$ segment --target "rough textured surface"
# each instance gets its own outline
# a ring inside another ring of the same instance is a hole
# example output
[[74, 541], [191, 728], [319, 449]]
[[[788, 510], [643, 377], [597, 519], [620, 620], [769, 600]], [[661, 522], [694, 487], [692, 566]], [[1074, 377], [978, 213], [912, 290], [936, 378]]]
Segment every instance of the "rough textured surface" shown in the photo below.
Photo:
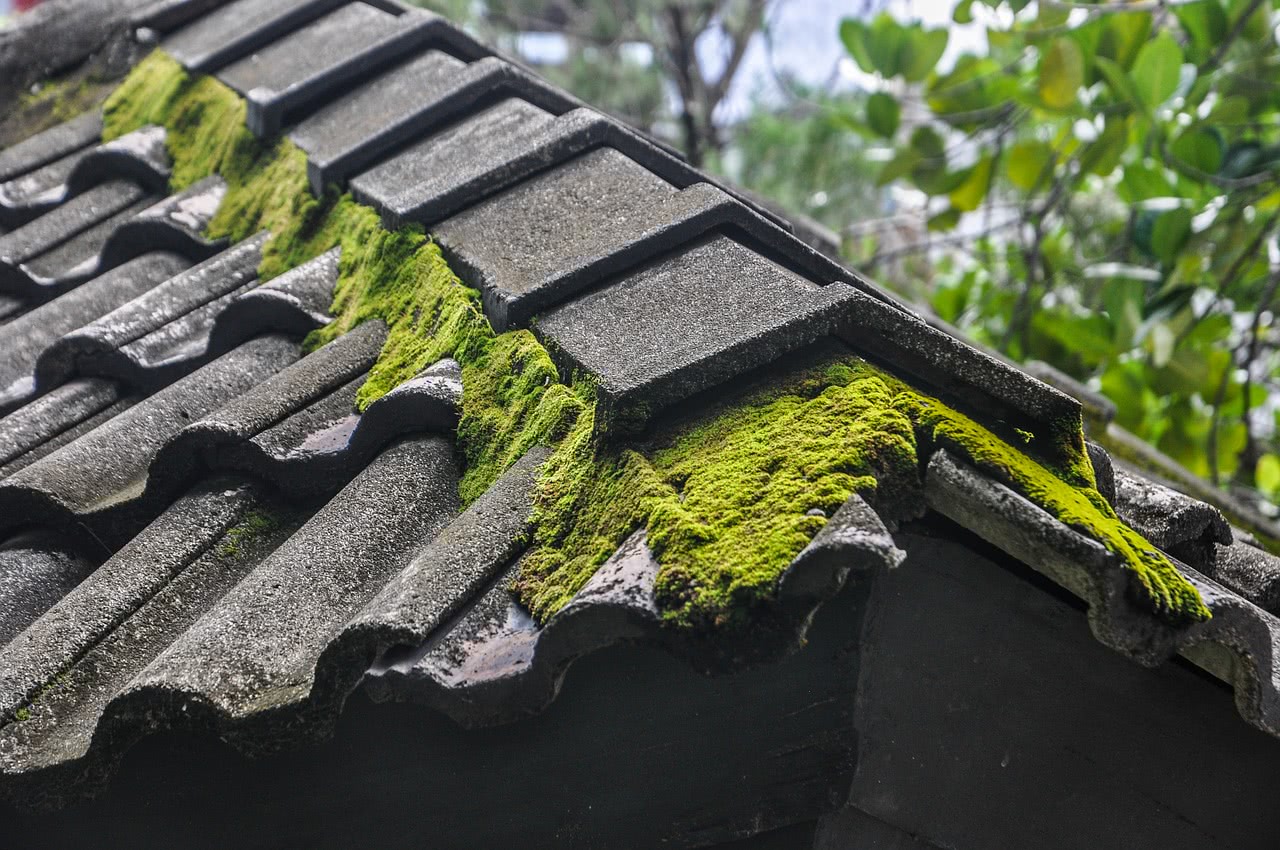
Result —
[[337, 99], [295, 128], [289, 137], [308, 154], [308, 171], [313, 190], [318, 196], [329, 183], [345, 184], [348, 177], [399, 145], [469, 112], [476, 104], [500, 95], [515, 96], [553, 114], [561, 114], [581, 105], [577, 100], [506, 61], [491, 56], [466, 65], [449, 53], [465, 56], [472, 51], [459, 49], [452, 37], [445, 49], [429, 51], [378, 77], [362, 91]]
[[[298, 345], [280, 336], [267, 336], [251, 341], [152, 396], [86, 435], [0, 482], [0, 529], [24, 524], [24, 517], [38, 515], [45, 521], [66, 527], [77, 535], [87, 533], [119, 545], [136, 530], [136, 514], [157, 510], [145, 490], [151, 458], [164, 442], [189, 421], [219, 407], [297, 358]], [[84, 469], [94, 469], [95, 475], [85, 476]]]
[[97, 567], [96, 560], [74, 550], [69, 550], [53, 535], [37, 532], [27, 532], [10, 538], [0, 545], [0, 645], [8, 643], [47, 610], [65, 596]]
[[102, 116], [95, 110], [91, 110], [78, 117], [45, 130], [0, 151], [0, 180], [11, 181], [54, 161], [86, 148], [98, 141], [102, 132]]
[[215, 71], [265, 45], [342, 4], [344, 0], [235, 0], [200, 17], [165, 38], [165, 49], [186, 67], [194, 71]]
[[1213, 561], [1215, 544], [1228, 544], [1232, 542], [1231, 530], [1226, 520], [1217, 509], [1160, 485], [1122, 472], [1116, 478], [1116, 509], [1127, 522], [1158, 547], [1174, 555], [1202, 572], [1208, 572]]
[[[365, 203], [396, 220], [387, 222], [393, 227], [406, 218], [405, 213], [430, 201], [436, 201], [429, 215], [417, 214], [415, 219], [432, 223], [457, 208], [464, 193], [475, 196], [482, 181], [491, 192], [504, 177], [490, 178], [494, 162], [509, 162], [530, 146], [532, 139], [556, 120], [552, 114], [522, 100], [507, 98], [456, 125], [410, 146], [351, 180], [352, 194], [358, 202]], [[504, 180], [511, 183], [521, 175], [510, 174]]]
[[290, 112], [327, 99], [353, 80], [397, 59], [423, 40], [423, 30], [430, 18], [409, 14], [397, 16], [362, 2], [352, 2], [338, 8], [283, 39], [221, 70], [218, 78], [246, 96], [248, 102], [247, 125], [259, 136], [270, 137], [278, 133]]
[[59, 338], [108, 314], [185, 269], [188, 263], [175, 253], [155, 252], [132, 260], [0, 327], [0, 342], [7, 356], [0, 366], [0, 416], [29, 401], [36, 393], [35, 367], [39, 358]]
[[826, 336], [836, 328], [854, 291], [843, 285], [818, 286], [757, 255], [727, 237], [714, 237], [541, 316], [536, 325], [537, 333], [564, 362], [566, 370], [583, 369], [596, 380], [605, 415], [598, 421], [623, 430], [640, 427], [658, 410]]

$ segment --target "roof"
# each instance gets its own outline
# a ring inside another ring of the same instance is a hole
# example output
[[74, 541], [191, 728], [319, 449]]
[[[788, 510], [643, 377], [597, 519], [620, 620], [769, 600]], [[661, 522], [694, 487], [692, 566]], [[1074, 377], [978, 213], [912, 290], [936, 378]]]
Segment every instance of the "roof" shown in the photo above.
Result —
[[[710, 673], [775, 658], [800, 646], [813, 611], [852, 577], [890, 568], [902, 557], [891, 536], [897, 521], [930, 509], [972, 530], [1085, 600], [1098, 639], [1147, 665], [1180, 653], [1232, 684], [1245, 719], [1280, 735], [1275, 645], [1280, 563], [1207, 505], [1111, 465], [1105, 451], [1082, 444], [1080, 402], [952, 336], [796, 236], [783, 218], [684, 162], [667, 147], [583, 105], [434, 15], [389, 1], [162, 0], [130, 21], [161, 44], [106, 108], [59, 125], [0, 153], [0, 713], [0, 793], [25, 805], [59, 806], [93, 789], [130, 744], [156, 729], [201, 729], [257, 754], [326, 736], [351, 691], [427, 704], [469, 726], [515, 721], [551, 702], [572, 659], [615, 642], [654, 641]], [[156, 79], [205, 102], [188, 120], [124, 128], [126, 114], [153, 114]], [[736, 454], [759, 460], [763, 433], [781, 449], [764, 475], [796, 485], [781, 496]], [[748, 536], [737, 514], [753, 512], [773, 533]], [[1115, 521], [1108, 500], [1145, 540]]]

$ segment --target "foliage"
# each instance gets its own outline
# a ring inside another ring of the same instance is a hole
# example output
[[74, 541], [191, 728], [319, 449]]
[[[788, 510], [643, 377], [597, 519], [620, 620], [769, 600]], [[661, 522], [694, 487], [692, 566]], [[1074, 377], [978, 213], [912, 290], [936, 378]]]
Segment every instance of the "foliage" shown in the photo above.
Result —
[[[1023, 0], [963, 0], [953, 10], [956, 22], [982, 24], [988, 49], [963, 54], [945, 68], [936, 64], [947, 34], [882, 16], [870, 21], [845, 20], [840, 33], [852, 59], [879, 83], [861, 119], [864, 131], [883, 136], [893, 149], [877, 180], [918, 191], [929, 199], [929, 229], [949, 245], [934, 265], [930, 299], [939, 315], [1018, 359], [1042, 359], [1102, 389], [1119, 407], [1119, 422], [1201, 475], [1274, 494], [1280, 491], [1274, 396], [1280, 362], [1273, 314], [1280, 271], [1280, 53], [1274, 0], [1194, 0], [1190, 2], [1027, 3]], [[889, 258], [872, 251], [861, 261], [873, 269]]]
[[[866, 157], [868, 142], [861, 132], [851, 134], [850, 129], [860, 130], [859, 117], [864, 109], [876, 110], [863, 94], [829, 94], [792, 84], [793, 101], [781, 107], [758, 104], [746, 118], [729, 130], [731, 152], [708, 164], [736, 182], [775, 201], [788, 210], [804, 214], [837, 231], [876, 214], [880, 204], [880, 191], [875, 184], [876, 168]], [[881, 122], [897, 122], [896, 114], [882, 114]], [[895, 110], [898, 101], [889, 99]]]
[[[706, 155], [721, 150], [722, 140], [716, 112], [726, 96], [750, 44], [763, 27], [767, 0], [721, 0], [715, 3], [692, 0], [489, 0], [477, 4], [462, 0], [412, 0], [459, 21], [469, 21], [483, 39], [520, 53], [524, 36], [552, 34], [562, 40], [564, 57], [526, 55], [549, 80], [568, 89], [588, 104], [619, 116], [645, 130], [680, 140], [685, 154], [695, 164], [701, 164]], [[726, 47], [722, 63], [710, 59], [707, 45], [714, 42]]]

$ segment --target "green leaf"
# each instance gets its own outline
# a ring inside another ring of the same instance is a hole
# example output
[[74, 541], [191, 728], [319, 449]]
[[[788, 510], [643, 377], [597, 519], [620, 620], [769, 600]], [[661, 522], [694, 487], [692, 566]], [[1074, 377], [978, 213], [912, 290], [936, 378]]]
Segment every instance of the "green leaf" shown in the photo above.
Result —
[[864, 30], [863, 37], [866, 50], [876, 71], [886, 78], [893, 77], [901, 73], [903, 57], [907, 50], [909, 31], [886, 12], [881, 12], [874, 20], [869, 30]]
[[974, 0], [961, 0], [955, 7], [952, 16], [953, 23], [962, 24], [966, 24], [973, 21], [972, 7]]
[[982, 157], [969, 171], [963, 182], [950, 193], [951, 206], [955, 209], [965, 212], [972, 212], [980, 207], [988, 192], [991, 182], [994, 163], [992, 156], [988, 154]]
[[1221, 98], [1214, 106], [1207, 119], [1209, 123], [1217, 125], [1232, 125], [1245, 123], [1249, 117], [1250, 105], [1248, 99], [1237, 95]]
[[867, 73], [874, 73], [876, 70], [866, 46], [866, 26], [862, 21], [851, 18], [846, 18], [841, 21], [839, 28], [839, 35], [844, 46], [861, 70]]
[[1180, 207], [1162, 213], [1155, 221], [1151, 235], [1151, 252], [1164, 263], [1171, 263], [1189, 238], [1192, 216], [1190, 210]]
[[1259, 458], [1256, 469], [1256, 483], [1259, 489], [1269, 496], [1273, 496], [1280, 488], [1280, 459], [1277, 455], [1268, 453]]
[[1173, 194], [1173, 188], [1158, 166], [1141, 163], [1130, 163], [1125, 166], [1120, 186], [1123, 190], [1122, 198], [1130, 203], [1135, 203], [1158, 197], [1165, 197]]
[[927, 224], [927, 229], [934, 232], [943, 231], [948, 231], [954, 228], [959, 221], [961, 214], [961, 210], [953, 208], [949, 208], [929, 218]]
[[1234, 179], [1239, 179], [1251, 176], [1259, 171], [1265, 165], [1262, 146], [1256, 141], [1252, 140], [1242, 140], [1231, 145], [1225, 153], [1221, 168], [1222, 175]]
[[1173, 11], [1182, 27], [1190, 37], [1191, 43], [1197, 53], [1206, 58], [1215, 51], [1227, 34], [1227, 20], [1225, 12], [1219, 0], [1200, 0], [1196, 2], [1172, 6]]
[[1113, 116], [1108, 118], [1100, 135], [1086, 147], [1080, 158], [1080, 167], [1084, 171], [1106, 177], [1117, 167], [1126, 148], [1128, 140], [1128, 122], [1126, 118]]
[[900, 152], [892, 159], [885, 163], [875, 178], [876, 186], [883, 186], [907, 175], [920, 163], [920, 156], [913, 150], [908, 149]]
[[1042, 101], [1048, 106], [1055, 109], [1064, 109], [1075, 103], [1084, 78], [1084, 60], [1079, 47], [1074, 41], [1068, 38], [1059, 38], [1054, 40], [1042, 55], [1039, 76], [1039, 94]]
[[925, 79], [935, 68], [946, 48], [948, 40], [947, 30], [942, 29], [909, 29], [902, 50], [897, 68], [907, 82], [919, 82]]
[[1131, 67], [1140, 49], [1149, 37], [1151, 26], [1151, 14], [1144, 12], [1121, 12], [1107, 15], [1105, 19], [1105, 25], [1098, 43], [1096, 58], [1105, 58], [1125, 70]]
[[1139, 52], [1134, 62], [1130, 76], [1143, 103], [1150, 108], [1160, 105], [1172, 95], [1177, 88], [1183, 60], [1182, 50], [1168, 31], [1162, 31], [1156, 38], [1146, 43]]
[[1025, 191], [1031, 191], [1040, 180], [1052, 156], [1052, 149], [1047, 143], [1033, 140], [1016, 142], [1009, 150], [1006, 162], [1006, 168], [1009, 179], [1016, 187]]
[[929, 158], [943, 157], [945, 150], [944, 143], [940, 135], [930, 127], [925, 124], [916, 128], [911, 135], [911, 149], [922, 157]]
[[1170, 149], [1173, 156], [1195, 169], [1209, 175], [1216, 174], [1222, 165], [1225, 151], [1225, 146], [1221, 133], [1211, 127], [1198, 126], [1189, 128], [1174, 139]]
[[1102, 56], [1097, 56], [1094, 63], [1101, 75], [1120, 102], [1142, 107], [1144, 103], [1131, 77], [1119, 64], [1112, 60]]
[[888, 138], [892, 138], [898, 128], [900, 119], [900, 107], [896, 98], [884, 92], [876, 92], [869, 97], [867, 103], [867, 124], [878, 135]]

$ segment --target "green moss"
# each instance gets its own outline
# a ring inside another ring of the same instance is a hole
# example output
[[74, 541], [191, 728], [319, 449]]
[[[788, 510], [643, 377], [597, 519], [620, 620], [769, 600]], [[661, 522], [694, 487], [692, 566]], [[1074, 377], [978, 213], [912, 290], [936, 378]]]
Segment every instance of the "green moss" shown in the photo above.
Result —
[[1057, 452], [1068, 460], [1063, 470], [1052, 470], [962, 414], [854, 357], [807, 369], [730, 406], [661, 433], [643, 451], [593, 444], [587, 418], [555, 452], [540, 483], [536, 501], [534, 545], [515, 588], [537, 616], [545, 618], [564, 605], [631, 531], [644, 526], [658, 562], [657, 597], [665, 619], [674, 626], [698, 628], [746, 626], [755, 612], [773, 602], [781, 573], [851, 493], [861, 493], [886, 517], [900, 516], [919, 503], [919, 462], [940, 445], [949, 449], [1120, 556], [1155, 614], [1178, 626], [1210, 616], [1196, 591], [1162, 553], [1122, 523], [1093, 486], [1092, 469], [1070, 441]]
[[31, 710], [27, 707], [22, 707], [17, 710], [14, 715], [14, 720], [21, 722], [28, 721], [31, 717]]
[[1081, 469], [1054, 472], [995, 436], [992, 432], [962, 414], [921, 393], [902, 392], [895, 405], [907, 413], [929, 442], [949, 449], [1007, 485], [1067, 525], [1103, 544], [1109, 550], [1117, 555], [1135, 578], [1143, 600], [1163, 619], [1177, 626], [1209, 619], [1210, 613], [1197, 591], [1164, 554], [1120, 520], [1109, 503], [1093, 486], [1090, 468], [1088, 482], [1080, 482]]
[[[562, 382], [547, 352], [527, 330], [495, 335], [484, 315], [479, 295], [451, 272], [437, 247], [420, 229], [384, 230], [375, 213], [345, 195], [314, 199], [307, 186], [304, 155], [287, 141], [264, 145], [244, 128], [244, 101], [213, 78], [188, 76], [173, 60], [157, 52], [142, 63], [105, 105], [108, 138], [154, 122], [167, 127], [176, 189], [216, 172], [228, 181], [228, 194], [209, 228], [211, 235], [239, 239], [265, 228], [271, 232], [260, 272], [266, 279], [340, 244], [342, 253], [330, 324], [307, 338], [309, 350], [334, 339], [364, 320], [381, 319], [388, 327], [387, 341], [356, 400], [361, 409], [443, 356], [461, 363], [465, 396], [457, 440], [466, 465], [459, 491], [465, 504], [473, 500], [530, 447], [540, 443], [557, 446], [537, 485], [534, 540], [516, 590], [537, 616], [545, 618], [564, 605], [631, 531], [644, 526], [661, 566], [657, 581], [658, 600], [667, 622], [679, 628], [740, 628], [773, 602], [780, 574], [851, 493], [861, 493], [889, 518], [919, 507], [919, 460], [943, 444], [1123, 557], [1155, 613], [1178, 624], [1208, 617], [1201, 599], [1164, 556], [1121, 523], [1097, 492], [1078, 422], [1056, 422], [1043, 437], [1013, 432], [1003, 438], [855, 357], [816, 364], [730, 405], [661, 431], [641, 446], [599, 442], [590, 384]], [[223, 541], [224, 554], [234, 555], [249, 527]]]
[[281, 526], [281, 520], [273, 513], [262, 510], [251, 510], [244, 515], [241, 520], [226, 531], [215, 550], [218, 557], [230, 559], [239, 556], [242, 545], [246, 545], [254, 540], [270, 534]]
[[208, 236], [238, 241], [264, 229], [271, 233], [259, 271], [261, 280], [269, 279], [330, 248], [337, 240], [337, 223], [329, 221], [338, 199], [318, 200], [311, 194], [307, 180], [305, 155], [287, 139], [269, 144], [258, 139], [245, 127], [246, 104], [234, 91], [211, 77], [189, 75], [176, 61], [157, 50], [142, 61], [104, 104], [104, 139], [113, 139], [151, 123], [166, 127], [167, 145], [173, 164], [170, 189], [177, 192], [210, 175], [218, 174], [227, 182], [227, 193], [208, 228]]
[[386, 232], [372, 211], [343, 198], [337, 207], [343, 249], [333, 307], [336, 321], [312, 334], [306, 342], [310, 349], [332, 340], [364, 320], [381, 319], [388, 325], [388, 339], [356, 400], [360, 410], [440, 358], [453, 357], [461, 363], [464, 394], [458, 441], [466, 462], [459, 493], [466, 504], [474, 500], [506, 469], [534, 445], [554, 442], [568, 431], [586, 406], [579, 393], [562, 384], [547, 351], [525, 329], [496, 336], [484, 314], [478, 291], [465, 286], [448, 267], [437, 246], [416, 229]]

